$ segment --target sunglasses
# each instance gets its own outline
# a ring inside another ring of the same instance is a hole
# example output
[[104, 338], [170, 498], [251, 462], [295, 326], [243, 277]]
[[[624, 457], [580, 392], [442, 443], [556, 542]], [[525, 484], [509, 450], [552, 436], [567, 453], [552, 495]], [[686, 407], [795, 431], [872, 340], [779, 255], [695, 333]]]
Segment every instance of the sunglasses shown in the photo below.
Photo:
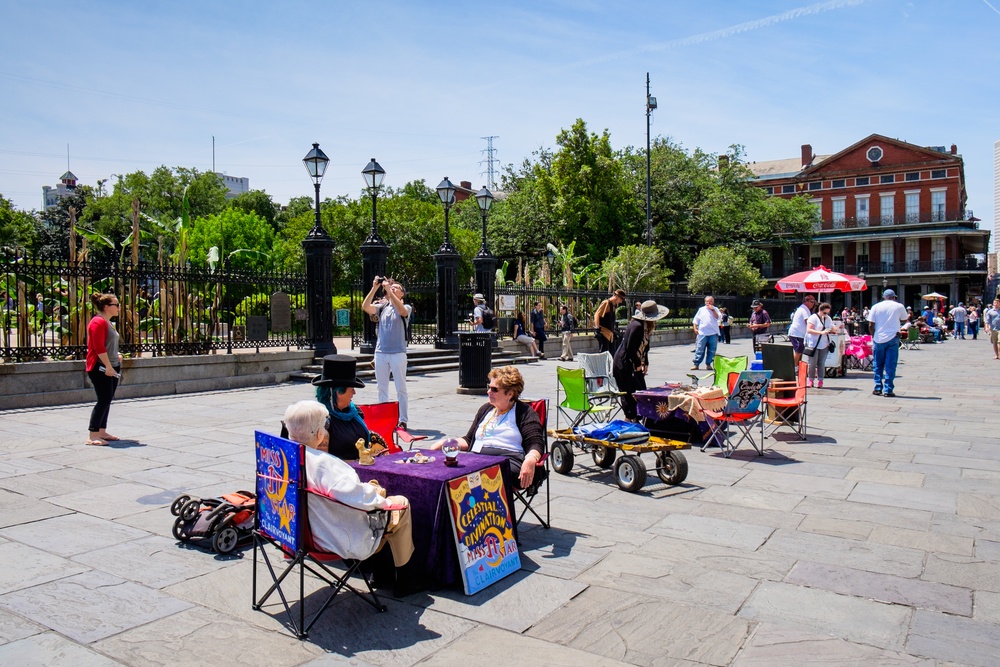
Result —
[[488, 386], [488, 392], [491, 393], [498, 393], [503, 390], [502, 389], [496, 386], [492, 385]]

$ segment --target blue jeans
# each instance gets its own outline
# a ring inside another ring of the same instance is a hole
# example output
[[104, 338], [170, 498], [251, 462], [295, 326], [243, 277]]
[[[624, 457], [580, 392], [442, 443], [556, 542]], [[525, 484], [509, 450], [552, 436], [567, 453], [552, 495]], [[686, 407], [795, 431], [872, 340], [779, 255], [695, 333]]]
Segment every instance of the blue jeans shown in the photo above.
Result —
[[959, 338], [965, 338], [965, 321], [959, 322], [956, 321], [954, 324], [954, 337]]
[[695, 355], [693, 363], [697, 366], [701, 364], [704, 358], [706, 365], [712, 365], [716, 354], [719, 336], [714, 335], [699, 335], [697, 338]]
[[894, 380], [896, 372], [900, 342], [897, 337], [887, 343], [873, 343], [873, 350], [874, 389], [889, 393], [894, 392]]

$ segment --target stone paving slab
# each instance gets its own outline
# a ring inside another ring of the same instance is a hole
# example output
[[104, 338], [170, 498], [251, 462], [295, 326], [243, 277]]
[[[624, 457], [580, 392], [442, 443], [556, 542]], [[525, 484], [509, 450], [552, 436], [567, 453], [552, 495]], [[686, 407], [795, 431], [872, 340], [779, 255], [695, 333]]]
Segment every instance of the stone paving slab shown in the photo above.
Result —
[[20, 494], [0, 489], [0, 528], [36, 521], [69, 513], [68, 509], [51, 504], [47, 501], [39, 500], [35, 502], [27, 502], [26, 497]]
[[863, 665], [877, 665], [881, 667], [936, 667], [936, 660], [924, 659], [898, 652], [887, 651], [823, 634], [770, 623], [761, 623], [755, 631], [749, 642], [733, 664], [737, 667], [799, 667], [806, 665], [855, 667]]
[[68, 557], [127, 541], [147, 537], [147, 532], [110, 521], [78, 513], [72, 513], [57, 517], [6, 528], [0, 530], [0, 535], [52, 554]]
[[132, 582], [99, 571], [90, 571], [0, 596], [0, 606], [46, 626], [80, 643], [87, 644], [189, 608], [190, 604]]
[[858, 482], [856, 487], [848, 497], [848, 501], [912, 509], [923, 509], [929, 511], [955, 513], [957, 509], [957, 494], [923, 489], [914, 489], [887, 484], [878, 484], [870, 482]]
[[775, 492], [807, 496], [811, 498], [824, 498], [836, 500], [845, 500], [855, 487], [855, 482], [841, 479], [823, 478], [758, 469], [754, 469], [735, 486]]
[[788, 583], [874, 600], [964, 616], [972, 616], [972, 594], [968, 589], [890, 575], [874, 573], [837, 566], [799, 561], [784, 580]]
[[[459, 637], [454, 642], [421, 663], [421, 665], [451, 667], [458, 665], [494, 664], [498, 662], [497, 650], [500, 646], [513, 663], [545, 665], [551, 667], [579, 667], [583, 665], [598, 667], [612, 667], [630, 664], [591, 653], [532, 638], [524, 635], [486, 626], [481, 626]], [[657, 662], [656, 665], [667, 664], [682, 667], [680, 662], [665, 663]], [[686, 663], [693, 666], [701, 663]]]
[[807, 516], [798, 525], [798, 530], [807, 532], [820, 534], [834, 537], [863, 540], [868, 538], [875, 526], [870, 522], [855, 521], [825, 517]]
[[803, 495], [761, 490], [754, 488], [723, 486], [712, 486], [698, 494], [698, 500], [717, 503], [729, 506], [738, 506], [749, 508], [790, 512], [804, 499]]
[[972, 557], [967, 557], [945, 554], [931, 554], [927, 556], [926, 566], [921, 578], [926, 580], [952, 584], [972, 589], [1000, 592], [1000, 567], [996, 562], [980, 560]]
[[730, 615], [694, 606], [664, 603], [656, 598], [593, 586], [529, 631], [529, 636], [609, 658], [639, 665], [659, 664], [664, 658], [684, 660], [711, 665], [729, 665], [749, 634], [750, 626], [748, 622]]
[[650, 532], [660, 535], [693, 541], [735, 547], [748, 551], [753, 551], [766, 541], [773, 531], [770, 527], [742, 523], [721, 519], [673, 514], [650, 527]]
[[241, 560], [238, 555], [220, 556], [206, 549], [201, 549], [185, 544], [178, 544], [176, 540], [155, 536], [148, 536], [141, 539], [129, 541], [84, 553], [73, 557], [74, 561], [137, 583], [156, 589], [162, 588], [211, 571], [233, 565]]
[[0, 480], [0, 487], [21, 495], [41, 499], [77, 491], [112, 485], [121, 481], [108, 474], [104, 474], [68, 467], [61, 467], [54, 470], [35, 474], [24, 475]]
[[914, 617], [911, 631], [906, 646], [909, 653], [964, 664], [985, 667], [994, 667], [1000, 654], [1000, 626], [971, 619], [966, 619], [928, 611], [917, 611]]
[[[0, 609], [0, 645], [37, 634], [43, 632], [44, 628], [13, 613]], [[4, 663], [0, 659], [0, 663], [7, 664], [15, 664], [13, 663]]]
[[22, 667], [51, 667], [64, 665], [78, 667], [119, 667], [124, 664], [100, 654], [54, 633], [44, 633], [0, 646], [0, 664]]
[[923, 568], [924, 552], [912, 549], [837, 538], [823, 535], [784, 530], [777, 530], [768, 541], [757, 552], [763, 555], [782, 555], [813, 562], [850, 567], [856, 569], [910, 577], [919, 576]]
[[15, 542], [9, 541], [0, 545], [0, 562], [8, 566], [0, 568], [0, 594], [15, 591], [87, 571], [88, 567], [74, 563], [64, 558], [50, 554], [44, 551]]
[[160, 497], [164, 493], [164, 489], [143, 484], [129, 483], [122, 483], [114, 485], [81, 491], [52, 497], [47, 500], [52, 504], [106, 519], [114, 519], [147, 510], [150, 505], [163, 505], [165, 501], [146, 503], [146, 499]]
[[875, 525], [868, 539], [873, 542], [924, 550], [930, 552], [937, 552], [969, 556], [973, 555], [973, 538], [942, 534], [931, 531], [918, 531], [879, 525]]
[[912, 611], [904, 607], [865, 600], [818, 589], [814, 589], [777, 582], [763, 582], [739, 612], [739, 616], [747, 619], [809, 629], [815, 632], [828, 633], [850, 641], [896, 651], [903, 650]]

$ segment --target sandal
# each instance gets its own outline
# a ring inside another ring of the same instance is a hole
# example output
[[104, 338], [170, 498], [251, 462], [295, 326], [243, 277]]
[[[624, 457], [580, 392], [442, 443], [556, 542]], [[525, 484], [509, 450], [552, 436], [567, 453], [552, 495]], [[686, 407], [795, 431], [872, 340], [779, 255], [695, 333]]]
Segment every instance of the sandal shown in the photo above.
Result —
[[120, 439], [119, 437], [108, 434], [106, 434], [101, 436], [101, 439], [105, 440], [106, 442], [110, 442], [119, 441]]
[[89, 439], [86, 441], [86, 445], [95, 446], [106, 446], [109, 444], [105, 440], [97, 438], [99, 439]]

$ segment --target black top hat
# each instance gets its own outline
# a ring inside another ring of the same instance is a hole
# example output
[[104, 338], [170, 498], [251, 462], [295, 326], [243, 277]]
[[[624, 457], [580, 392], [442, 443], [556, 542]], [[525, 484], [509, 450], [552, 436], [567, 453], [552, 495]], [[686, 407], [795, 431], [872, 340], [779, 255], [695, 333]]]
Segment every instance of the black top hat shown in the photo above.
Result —
[[356, 366], [357, 362], [354, 357], [346, 355], [328, 355], [323, 358], [323, 366], [321, 375], [313, 380], [312, 384], [316, 386], [345, 387], [363, 388], [366, 384], [356, 377]]

